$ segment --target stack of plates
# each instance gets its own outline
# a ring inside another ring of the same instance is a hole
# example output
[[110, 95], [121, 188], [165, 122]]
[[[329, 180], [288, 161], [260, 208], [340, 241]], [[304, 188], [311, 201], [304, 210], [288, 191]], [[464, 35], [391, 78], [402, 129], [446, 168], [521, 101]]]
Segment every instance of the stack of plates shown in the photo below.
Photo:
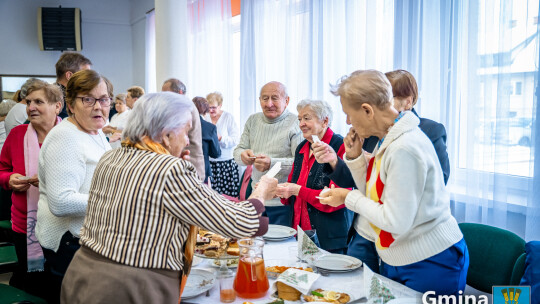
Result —
[[268, 230], [268, 232], [264, 235], [263, 236], [264, 239], [268, 241], [280, 241], [285, 240], [293, 236], [297, 233], [296, 230], [290, 227], [279, 225], [274, 225], [270, 224]]
[[313, 265], [322, 270], [328, 272], [340, 273], [345, 272], [349, 272], [357, 269], [362, 266], [362, 261], [356, 258], [350, 256], [338, 254], [328, 254], [323, 256], [322, 256], [312, 263]]

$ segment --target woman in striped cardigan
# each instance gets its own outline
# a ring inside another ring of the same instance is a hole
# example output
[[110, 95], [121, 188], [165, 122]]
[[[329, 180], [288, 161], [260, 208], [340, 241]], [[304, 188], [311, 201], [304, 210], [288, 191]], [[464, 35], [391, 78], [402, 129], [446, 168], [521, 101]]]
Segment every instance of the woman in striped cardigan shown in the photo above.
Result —
[[187, 135], [191, 122], [190, 111], [191, 101], [182, 95], [167, 92], [144, 95], [135, 105], [123, 135], [122, 147], [104, 154], [95, 171], [90, 191], [87, 214], [81, 234], [81, 247], [69, 267], [62, 288], [62, 303], [177, 303], [190, 268], [196, 236], [196, 225], [226, 236], [237, 238], [263, 235], [268, 229], [268, 218], [260, 216], [264, 209], [264, 200], [274, 197], [277, 179], [264, 178], [248, 201], [237, 203], [228, 201], [200, 181], [193, 165], [185, 159], [184, 148], [190, 143]]

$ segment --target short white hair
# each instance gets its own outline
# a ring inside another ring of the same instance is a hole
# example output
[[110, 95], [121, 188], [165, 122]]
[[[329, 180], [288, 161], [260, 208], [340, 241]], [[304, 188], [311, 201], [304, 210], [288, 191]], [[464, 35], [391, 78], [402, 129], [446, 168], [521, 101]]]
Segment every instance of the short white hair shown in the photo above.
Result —
[[7, 116], [8, 112], [18, 103], [10, 99], [5, 99], [1, 102], [0, 103], [0, 117], [2, 117]]
[[161, 144], [163, 134], [176, 131], [184, 127], [188, 122], [192, 120], [191, 112], [193, 104], [186, 96], [170, 92], [144, 94], [135, 104], [134, 108], [131, 110], [128, 122], [123, 132], [123, 138], [127, 138], [134, 143], [142, 142], [142, 137], [147, 136], [152, 140]]
[[316, 100], [304, 99], [297, 104], [297, 111], [300, 112], [303, 108], [309, 107], [313, 111], [320, 121], [324, 121], [325, 118], [328, 118], [328, 126], [330, 126], [333, 118], [333, 111], [329, 104], [322, 100]]

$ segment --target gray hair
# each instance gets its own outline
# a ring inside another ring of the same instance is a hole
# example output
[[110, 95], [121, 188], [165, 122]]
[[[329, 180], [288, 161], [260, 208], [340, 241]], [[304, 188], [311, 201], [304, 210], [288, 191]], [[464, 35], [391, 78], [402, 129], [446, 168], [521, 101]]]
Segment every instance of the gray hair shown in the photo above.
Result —
[[172, 91], [179, 94], [185, 95], [186, 93], [186, 87], [184, 83], [178, 79], [174, 78], [169, 78], [171, 79], [167, 79], [163, 84], [169, 83]]
[[17, 104], [18, 103], [10, 99], [6, 99], [1, 102], [0, 103], [0, 117], [2, 117], [7, 116], [7, 115], [11, 108]]
[[162, 143], [162, 134], [176, 131], [184, 127], [188, 122], [192, 120], [191, 114], [191, 110], [194, 105], [186, 96], [168, 92], [161, 92], [157, 93], [145, 94], [136, 102], [134, 107], [131, 111], [130, 117], [126, 126], [123, 132], [123, 138], [128, 138], [131, 142], [136, 143], [142, 142], [142, 137], [147, 136], [155, 142]]
[[25, 99], [28, 94], [28, 89], [34, 82], [38, 81], [43, 82], [43, 81], [37, 78], [30, 78], [26, 80], [26, 81], [21, 87], [20, 98], [22, 99], [20, 100]]
[[120, 100], [122, 104], [126, 105], [126, 98], [127, 94], [123, 93], [122, 93], [115, 95], [115, 102], [116, 104], [116, 100]]
[[321, 100], [316, 100], [304, 99], [297, 104], [297, 111], [299, 112], [308, 106], [312, 110], [320, 121], [324, 121], [325, 118], [328, 118], [328, 124], [330, 127], [333, 117], [333, 113], [332, 109], [329, 104], [325, 101]]
[[345, 76], [340, 79], [336, 85], [332, 86], [331, 91], [332, 94], [348, 101], [350, 105], [357, 109], [361, 107], [362, 104], [366, 103], [376, 107], [381, 110], [384, 110], [393, 104], [393, 94], [390, 82], [384, 73], [374, 70], [359, 70], [354, 72], [349, 76]]

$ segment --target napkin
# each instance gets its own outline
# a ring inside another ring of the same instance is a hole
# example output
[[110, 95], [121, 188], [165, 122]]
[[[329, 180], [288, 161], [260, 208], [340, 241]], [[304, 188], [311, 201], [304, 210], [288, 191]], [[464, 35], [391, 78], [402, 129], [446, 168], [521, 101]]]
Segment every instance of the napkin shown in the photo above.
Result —
[[302, 228], [298, 224], [297, 228], [298, 244], [298, 258], [311, 264], [321, 256], [327, 254], [328, 252], [321, 249], [317, 247], [313, 241], [306, 235]]
[[277, 162], [265, 175], [270, 178], [274, 178], [274, 177], [281, 169], [281, 162]]
[[406, 286], [380, 275], [375, 273], [368, 268], [370, 267], [364, 267], [364, 285], [365, 293], [368, 295], [368, 299], [380, 297], [383, 298], [383, 303], [386, 303], [393, 299], [400, 298], [421, 298], [422, 294]]
[[277, 291], [276, 283], [281, 282], [292, 287], [296, 289], [303, 294], [308, 294], [312, 285], [321, 275], [315, 273], [297, 269], [289, 268], [279, 276], [273, 284], [272, 290], [273, 292]]

